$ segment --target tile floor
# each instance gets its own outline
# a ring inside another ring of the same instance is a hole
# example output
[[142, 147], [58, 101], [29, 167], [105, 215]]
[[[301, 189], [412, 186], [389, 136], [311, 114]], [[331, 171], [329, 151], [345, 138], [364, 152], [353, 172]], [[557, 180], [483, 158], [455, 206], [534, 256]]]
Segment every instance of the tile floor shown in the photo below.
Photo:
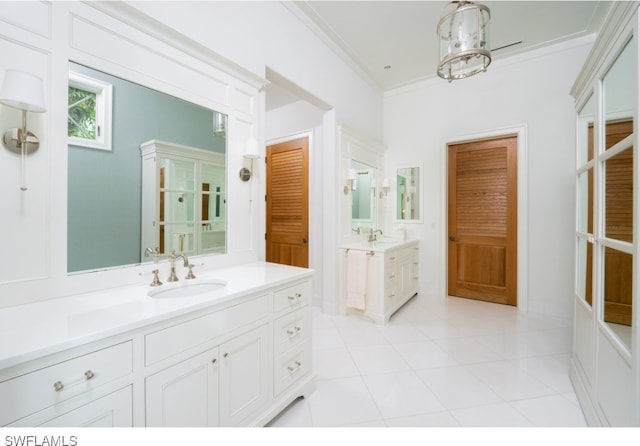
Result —
[[534, 314], [524, 314], [512, 307], [460, 298], [427, 299], [417, 295], [393, 316], [387, 326], [380, 326], [358, 316], [329, 316], [314, 307], [313, 326], [313, 366], [316, 377], [316, 391], [306, 399], [299, 398], [268, 425], [275, 427], [345, 427], [349, 426], [428, 427], [585, 427], [586, 423], [568, 376], [572, 337], [571, 321]]

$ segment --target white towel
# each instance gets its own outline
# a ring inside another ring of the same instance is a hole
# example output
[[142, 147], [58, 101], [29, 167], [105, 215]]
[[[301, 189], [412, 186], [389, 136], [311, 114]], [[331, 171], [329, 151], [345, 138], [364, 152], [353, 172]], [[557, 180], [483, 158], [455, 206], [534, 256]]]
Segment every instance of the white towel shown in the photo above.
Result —
[[347, 296], [346, 303], [348, 307], [364, 310], [365, 308], [366, 282], [367, 280], [367, 255], [366, 251], [354, 250], [347, 251]]

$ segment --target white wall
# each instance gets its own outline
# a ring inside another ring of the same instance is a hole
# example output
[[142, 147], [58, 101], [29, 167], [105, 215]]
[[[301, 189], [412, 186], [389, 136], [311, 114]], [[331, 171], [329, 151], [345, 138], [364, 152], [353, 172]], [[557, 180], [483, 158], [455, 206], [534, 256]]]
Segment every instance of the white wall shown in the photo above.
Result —
[[526, 271], [528, 285], [525, 310], [569, 318], [572, 313], [574, 245], [575, 111], [569, 92], [592, 44], [592, 37], [574, 41], [501, 61], [494, 61], [487, 71], [468, 79], [448, 83], [440, 79], [434, 79], [388, 92], [385, 96], [385, 143], [388, 147], [386, 161], [388, 177], [392, 177], [394, 166], [420, 163], [424, 168], [424, 219], [422, 224], [405, 225], [409, 234], [421, 239], [421, 289], [423, 293], [438, 297], [446, 295], [446, 183], [446, 141], [469, 139], [473, 135], [497, 132], [505, 128], [526, 126], [526, 161], [528, 229]]

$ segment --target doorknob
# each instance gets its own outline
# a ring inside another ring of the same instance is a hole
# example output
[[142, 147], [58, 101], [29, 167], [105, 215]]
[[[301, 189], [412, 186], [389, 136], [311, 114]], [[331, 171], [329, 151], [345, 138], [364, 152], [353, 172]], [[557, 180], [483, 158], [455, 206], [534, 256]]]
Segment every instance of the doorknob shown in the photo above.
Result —
[[454, 236], [450, 236], [449, 239], [452, 242], [457, 242], [459, 239], [458, 238]]
[[305, 237], [304, 239], [303, 237], [302, 242], [304, 244], [308, 243], [308, 241]]

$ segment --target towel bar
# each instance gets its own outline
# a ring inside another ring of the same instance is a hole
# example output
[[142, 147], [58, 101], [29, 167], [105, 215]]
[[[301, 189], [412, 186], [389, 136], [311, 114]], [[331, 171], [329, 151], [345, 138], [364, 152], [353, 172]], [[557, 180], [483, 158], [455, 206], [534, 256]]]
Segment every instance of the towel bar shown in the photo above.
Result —
[[[370, 251], [365, 254], [368, 256], [374, 256], [375, 254], [375, 252], [374, 251]], [[351, 248], [345, 248], [345, 254], [349, 254], [348, 253], [350, 249]]]

